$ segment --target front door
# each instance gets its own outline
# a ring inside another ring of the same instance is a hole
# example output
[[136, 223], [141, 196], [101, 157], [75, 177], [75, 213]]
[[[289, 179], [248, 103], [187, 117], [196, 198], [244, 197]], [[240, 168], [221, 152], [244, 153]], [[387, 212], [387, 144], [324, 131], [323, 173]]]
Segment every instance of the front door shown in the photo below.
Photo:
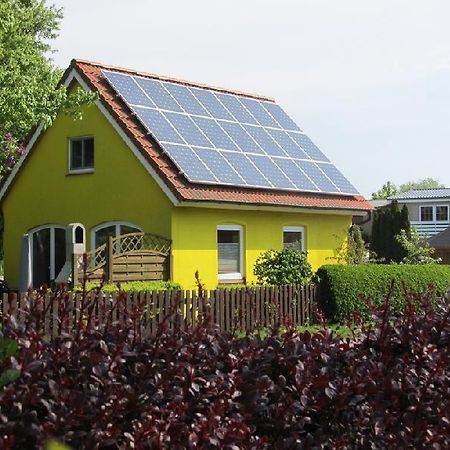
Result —
[[66, 232], [65, 228], [53, 226], [43, 227], [35, 231], [31, 234], [32, 238], [32, 271], [33, 287], [37, 288], [43, 285], [49, 285], [58, 275], [65, 263], [66, 259], [66, 244], [65, 240]]

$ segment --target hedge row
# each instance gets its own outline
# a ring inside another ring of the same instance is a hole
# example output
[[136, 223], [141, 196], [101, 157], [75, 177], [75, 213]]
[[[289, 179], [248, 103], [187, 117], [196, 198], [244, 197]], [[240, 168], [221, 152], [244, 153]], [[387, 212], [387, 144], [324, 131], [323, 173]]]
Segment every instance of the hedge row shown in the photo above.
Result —
[[367, 314], [367, 307], [366, 298], [377, 304], [381, 304], [385, 298], [393, 282], [393, 289], [391, 295], [391, 307], [394, 313], [402, 312], [405, 305], [405, 288], [410, 295], [422, 294], [428, 291], [434, 296], [440, 296], [446, 293], [450, 285], [450, 267], [443, 265], [380, 265], [370, 264], [366, 265], [324, 265], [317, 272], [320, 289], [320, 299], [321, 307], [327, 319], [340, 322], [351, 318], [354, 312]]

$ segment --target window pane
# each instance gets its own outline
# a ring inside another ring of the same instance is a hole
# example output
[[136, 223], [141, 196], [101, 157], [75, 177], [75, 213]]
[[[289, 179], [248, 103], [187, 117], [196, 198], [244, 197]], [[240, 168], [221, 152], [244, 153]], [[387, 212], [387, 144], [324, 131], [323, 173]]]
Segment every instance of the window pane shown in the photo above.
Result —
[[93, 168], [94, 166], [94, 140], [91, 138], [84, 140], [84, 167], [87, 168]]
[[429, 206], [425, 207], [421, 207], [420, 211], [421, 215], [421, 221], [433, 221], [433, 208], [432, 206]]
[[436, 220], [439, 221], [448, 221], [448, 206], [437, 206], [436, 209]]
[[50, 280], [50, 228], [45, 228], [33, 233], [33, 247], [32, 251], [33, 265], [33, 287], [37, 288], [45, 284], [49, 286]]
[[123, 235], [123, 234], [136, 233], [140, 232], [140, 230], [138, 228], [126, 225], [121, 225], [120, 228], [120, 234]]
[[71, 157], [70, 166], [71, 169], [78, 169], [82, 168], [82, 141], [80, 140], [73, 140], [75, 141], [71, 141], [70, 148], [71, 148], [70, 157]]
[[217, 234], [218, 244], [218, 262], [219, 274], [236, 273], [240, 273], [240, 255], [239, 230], [218, 230]]
[[56, 228], [55, 231], [55, 244], [54, 242], [55, 248], [55, 279], [57, 278], [66, 261], [66, 229]]
[[283, 242], [284, 248], [292, 248], [297, 250], [302, 251], [302, 232], [300, 231], [284, 231], [283, 236]]
[[96, 248], [97, 248], [104, 244], [108, 241], [109, 236], [115, 237], [116, 235], [115, 229], [116, 229], [115, 225], [110, 226], [106, 227], [100, 229], [95, 232], [95, 242]]

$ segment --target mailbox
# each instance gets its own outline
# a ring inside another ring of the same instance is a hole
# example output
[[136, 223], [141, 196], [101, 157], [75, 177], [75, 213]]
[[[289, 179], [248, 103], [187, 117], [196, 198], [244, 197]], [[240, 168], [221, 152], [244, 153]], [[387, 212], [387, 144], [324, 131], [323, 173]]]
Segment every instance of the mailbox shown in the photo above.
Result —
[[73, 223], [69, 224], [66, 230], [66, 243], [67, 247], [66, 254], [70, 259], [69, 255], [76, 254], [81, 254], [85, 253], [86, 249], [86, 231], [84, 226], [80, 223]]

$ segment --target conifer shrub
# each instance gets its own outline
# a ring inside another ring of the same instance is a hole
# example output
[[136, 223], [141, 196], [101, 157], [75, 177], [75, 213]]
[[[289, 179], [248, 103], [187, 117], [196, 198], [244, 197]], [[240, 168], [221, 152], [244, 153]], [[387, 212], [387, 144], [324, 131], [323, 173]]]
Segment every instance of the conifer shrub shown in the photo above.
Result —
[[396, 313], [402, 313], [405, 308], [405, 292], [413, 295], [427, 291], [434, 297], [445, 295], [450, 286], [450, 267], [443, 265], [418, 265], [396, 264], [386, 265], [365, 264], [361, 265], [326, 265], [319, 268], [316, 275], [319, 283], [320, 301], [321, 308], [327, 318], [332, 321], [343, 322], [352, 318], [354, 313], [361, 314], [367, 317], [369, 313], [365, 300], [369, 299], [377, 304], [382, 303], [389, 291], [391, 299], [391, 308]]

